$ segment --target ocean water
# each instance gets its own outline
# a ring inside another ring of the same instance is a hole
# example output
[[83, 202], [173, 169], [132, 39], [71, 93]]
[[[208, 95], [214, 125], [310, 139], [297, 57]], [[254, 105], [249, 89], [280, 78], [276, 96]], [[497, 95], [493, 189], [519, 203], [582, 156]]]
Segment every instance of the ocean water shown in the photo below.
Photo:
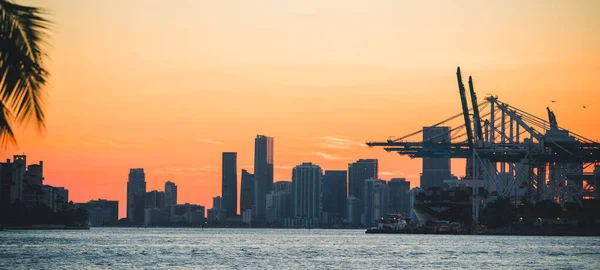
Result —
[[136, 268], [151, 269], [155, 268], [170, 269], [394, 269], [547, 269], [600, 269], [600, 237], [551, 237], [505, 236], [433, 235], [366, 235], [363, 230], [275, 229], [244, 229], [140, 228], [93, 228], [88, 231], [0, 231], [0, 269], [129, 269]]

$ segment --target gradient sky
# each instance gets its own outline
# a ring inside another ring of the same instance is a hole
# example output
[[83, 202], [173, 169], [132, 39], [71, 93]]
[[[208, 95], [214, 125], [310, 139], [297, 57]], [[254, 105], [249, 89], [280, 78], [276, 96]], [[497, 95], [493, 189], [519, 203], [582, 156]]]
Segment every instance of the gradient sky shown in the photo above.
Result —
[[[254, 139], [257, 133], [275, 137], [275, 180], [291, 179], [291, 167], [309, 160], [325, 169], [346, 169], [348, 163], [360, 158], [379, 158], [381, 178], [406, 177], [416, 187], [421, 167], [421, 161], [361, 145], [366, 140], [384, 140], [391, 136], [401, 136], [460, 112], [460, 100], [456, 85], [455, 68], [460, 65], [464, 76], [472, 75], [480, 98], [488, 94], [498, 95], [500, 100], [544, 118], [546, 105], [552, 107], [560, 125], [596, 141], [600, 136], [600, 100], [600, 1], [348, 1], [275, 1], [125, 0], [79, 1], [70, 0], [16, 2], [46, 8], [55, 23], [46, 62], [51, 75], [47, 90], [47, 130], [40, 135], [31, 126], [18, 132], [18, 147], [2, 151], [3, 158], [11, 158], [14, 153], [27, 153], [29, 164], [44, 160], [45, 184], [68, 187], [70, 199], [76, 202], [99, 198], [119, 200], [121, 217], [125, 217], [126, 185], [129, 168], [145, 168], [148, 190], [163, 189], [167, 179], [179, 186], [179, 202], [198, 203], [211, 208], [211, 197], [220, 195], [221, 151], [238, 151], [238, 168], [252, 171]], [[454, 174], [463, 175], [464, 162], [454, 162]]]

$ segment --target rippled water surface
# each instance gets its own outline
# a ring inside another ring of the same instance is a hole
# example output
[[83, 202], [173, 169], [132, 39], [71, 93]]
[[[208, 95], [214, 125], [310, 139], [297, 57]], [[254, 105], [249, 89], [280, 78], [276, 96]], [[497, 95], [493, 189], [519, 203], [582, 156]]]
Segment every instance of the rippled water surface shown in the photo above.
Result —
[[159, 228], [147, 229], [125, 228], [93, 228], [88, 231], [0, 231], [0, 269], [110, 268], [178, 268], [227, 269], [244, 268], [293, 269], [372, 268], [382, 269], [397, 268], [429, 269], [452, 268], [496, 269], [500, 268], [567, 269], [600, 269], [600, 237], [538, 237], [492, 236], [418, 235], [366, 235], [363, 230], [212, 229], [193, 229], [187, 228], [175, 229]]

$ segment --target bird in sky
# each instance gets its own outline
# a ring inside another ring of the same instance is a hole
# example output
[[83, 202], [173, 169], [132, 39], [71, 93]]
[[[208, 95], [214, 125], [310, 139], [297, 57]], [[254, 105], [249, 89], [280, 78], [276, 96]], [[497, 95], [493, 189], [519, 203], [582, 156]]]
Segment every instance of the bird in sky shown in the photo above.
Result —
[[586, 107], [584, 104], [583, 108], [585, 109]]
[[553, 100], [550, 102], [554, 103], [558, 101]]

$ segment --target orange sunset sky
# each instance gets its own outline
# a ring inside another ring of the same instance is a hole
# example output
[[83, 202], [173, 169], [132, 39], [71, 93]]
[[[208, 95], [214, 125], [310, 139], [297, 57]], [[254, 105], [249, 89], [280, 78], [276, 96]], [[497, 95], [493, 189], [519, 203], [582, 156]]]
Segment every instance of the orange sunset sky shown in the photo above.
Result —
[[[480, 99], [487, 94], [498, 95], [500, 100], [546, 119], [546, 105], [555, 111], [559, 125], [594, 140], [600, 138], [600, 1], [408, 1], [392, 0], [212, 1], [105, 0], [101, 1], [51, 0], [16, 2], [45, 8], [54, 22], [46, 64], [51, 75], [47, 88], [47, 129], [41, 135], [30, 126], [17, 132], [18, 147], [10, 147], [2, 152], [3, 159], [18, 153], [27, 153], [29, 164], [44, 160], [45, 184], [68, 187], [70, 199], [79, 202], [100, 198], [119, 200], [120, 217], [125, 217], [126, 185], [129, 168], [145, 168], [148, 190], [162, 190], [167, 179], [179, 186], [179, 202], [198, 203], [211, 208], [211, 197], [221, 194], [221, 151], [238, 151], [238, 184], [241, 169], [252, 171], [255, 134], [275, 137], [275, 180], [290, 180], [292, 167], [306, 161], [317, 163], [324, 169], [347, 169], [347, 164], [361, 158], [379, 158], [380, 178], [405, 177], [416, 187], [422, 161], [363, 146], [365, 140], [384, 140], [391, 136], [401, 136], [460, 112], [460, 103], [455, 74], [456, 67], [461, 66], [465, 80], [472, 74]], [[455, 175], [463, 175], [464, 161], [453, 161]]]

